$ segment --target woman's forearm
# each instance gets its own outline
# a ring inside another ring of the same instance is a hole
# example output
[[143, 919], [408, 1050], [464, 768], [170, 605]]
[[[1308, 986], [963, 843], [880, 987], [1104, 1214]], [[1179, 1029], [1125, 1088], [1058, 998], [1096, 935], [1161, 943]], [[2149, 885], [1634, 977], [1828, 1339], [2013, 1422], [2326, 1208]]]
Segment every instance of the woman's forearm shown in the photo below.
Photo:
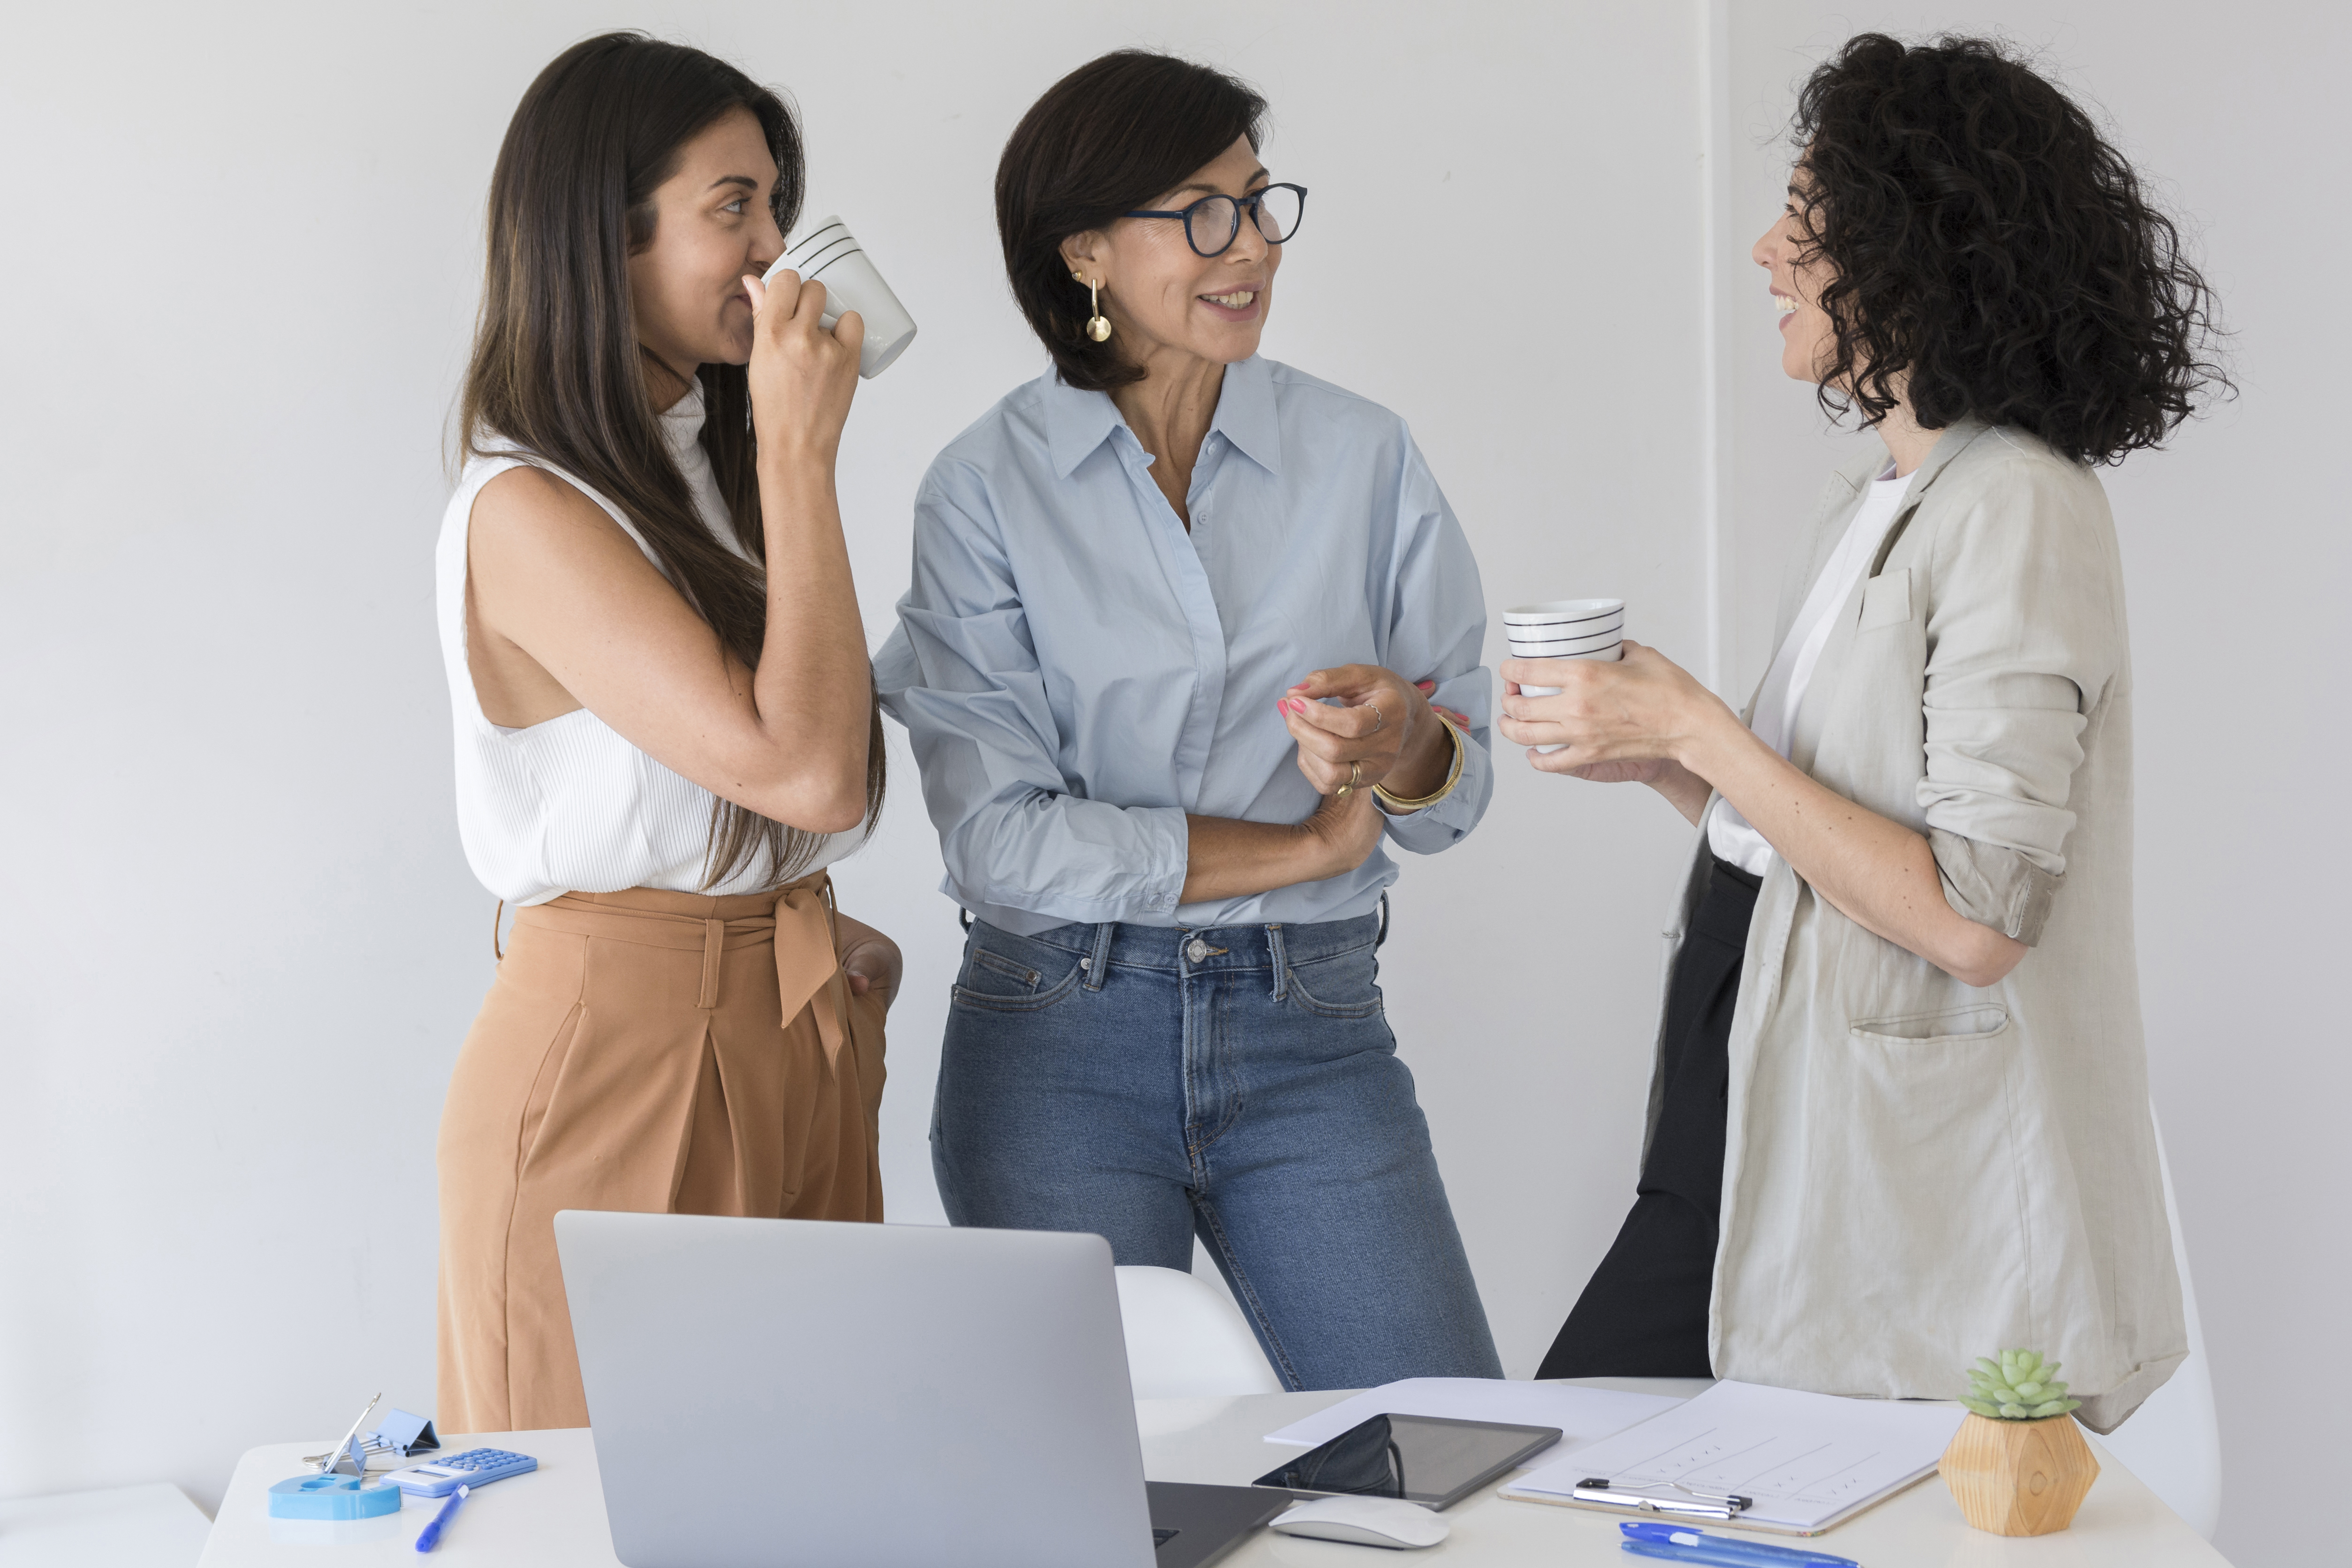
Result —
[[1973, 986], [1990, 986], [2007, 975], [2028, 951], [2024, 945], [1955, 912], [1945, 896], [1931, 847], [1921, 834], [1835, 793], [1797, 768], [1735, 720], [1708, 726], [1694, 744], [1689, 771], [1718, 790], [1815, 891], [1851, 919]]
[[1362, 864], [1381, 841], [1386, 820], [1375, 805], [1370, 788], [1326, 799], [1306, 821], [1297, 824], [1265, 823], [1188, 815], [1189, 841], [1186, 875], [1181, 897], [1182, 903], [1247, 896], [1341, 874]]
[[1258, 822], [1187, 815], [1189, 842], [1186, 873], [1181, 896], [1181, 903], [1249, 896], [1332, 873], [1318, 869], [1314, 837], [1303, 825]]
[[753, 677], [753, 701], [761, 727], [791, 762], [790, 794], [807, 802], [793, 825], [816, 831], [843, 831], [863, 820], [872, 695], [870, 666], [841, 521], [830, 454], [811, 451], [761, 453], [758, 469], [765, 534], [767, 618], [761, 661]]

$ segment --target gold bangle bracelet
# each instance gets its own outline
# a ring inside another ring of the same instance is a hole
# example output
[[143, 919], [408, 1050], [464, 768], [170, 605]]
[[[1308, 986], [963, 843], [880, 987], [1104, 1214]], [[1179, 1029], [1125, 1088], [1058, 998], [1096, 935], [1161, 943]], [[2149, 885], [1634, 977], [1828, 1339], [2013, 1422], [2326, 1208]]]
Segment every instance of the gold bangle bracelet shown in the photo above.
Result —
[[1449, 774], [1442, 787], [1428, 796], [1418, 799], [1403, 799], [1390, 791], [1381, 784], [1376, 783], [1371, 787], [1378, 800], [1393, 811], [1407, 812], [1420, 810], [1442, 801], [1454, 791], [1462, 775], [1465, 758], [1465, 742], [1463, 735], [1451, 720], [1436, 714], [1453, 743], [1453, 758]]

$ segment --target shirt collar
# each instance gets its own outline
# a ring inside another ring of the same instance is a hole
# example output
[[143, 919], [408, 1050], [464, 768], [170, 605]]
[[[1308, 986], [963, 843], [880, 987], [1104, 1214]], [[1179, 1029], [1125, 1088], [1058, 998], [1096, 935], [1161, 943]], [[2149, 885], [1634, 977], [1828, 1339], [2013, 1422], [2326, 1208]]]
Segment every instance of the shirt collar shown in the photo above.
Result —
[[1075, 389], [1062, 381], [1057, 371], [1050, 368], [1041, 379], [1045, 430], [1053, 468], [1057, 477], [1066, 478], [1124, 422], [1107, 392]]
[[1219, 403], [1211, 426], [1212, 434], [1222, 433], [1229, 442], [1271, 474], [1280, 473], [1282, 451], [1278, 417], [1270, 369], [1262, 357], [1255, 356], [1227, 368], [1221, 388]]
[[[1259, 356], [1227, 367], [1211, 428], [1270, 473], [1279, 473], [1282, 449], [1276, 404], [1270, 370]], [[1055, 476], [1066, 478], [1125, 422], [1106, 392], [1076, 390], [1062, 382], [1057, 372], [1050, 371], [1042, 378], [1047, 440]]]

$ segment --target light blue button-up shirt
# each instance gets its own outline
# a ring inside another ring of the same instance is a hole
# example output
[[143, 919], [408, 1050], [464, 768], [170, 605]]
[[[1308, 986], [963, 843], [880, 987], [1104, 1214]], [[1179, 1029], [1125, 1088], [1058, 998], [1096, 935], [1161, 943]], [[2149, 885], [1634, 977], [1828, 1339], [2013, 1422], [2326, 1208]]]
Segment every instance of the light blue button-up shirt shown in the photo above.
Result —
[[1312, 670], [1349, 664], [1381, 664], [1410, 682], [1435, 679], [1435, 698], [1474, 721], [1458, 786], [1443, 802], [1387, 821], [1385, 841], [1423, 854], [1453, 845], [1480, 821], [1492, 789], [1483, 594], [1468, 543], [1402, 419], [1374, 403], [1276, 362], [1256, 358], [1230, 367], [1190, 486], [1190, 534], [1147, 473], [1152, 462], [1106, 393], [1069, 389], [1052, 371], [1008, 395], [935, 460], [916, 499], [912, 581], [876, 671], [884, 708], [908, 727], [948, 871], [941, 889], [984, 920], [1023, 935], [1073, 922], [1120, 921], [1163, 926], [1334, 920], [1370, 913], [1397, 872], [1382, 847], [1348, 874], [1243, 897], [1180, 905], [1188, 856], [1187, 814], [1267, 822], [1303, 821], [1318, 804], [1276, 703]]

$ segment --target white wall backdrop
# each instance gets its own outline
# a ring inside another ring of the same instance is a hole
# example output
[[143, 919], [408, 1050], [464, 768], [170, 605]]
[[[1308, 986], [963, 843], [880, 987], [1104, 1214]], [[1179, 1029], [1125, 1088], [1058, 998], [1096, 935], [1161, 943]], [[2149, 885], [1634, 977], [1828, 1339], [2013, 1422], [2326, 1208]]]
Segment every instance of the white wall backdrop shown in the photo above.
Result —
[[[1635, 631], [1742, 691], [1764, 663], [1778, 549], [1834, 456], [1801, 390], [1778, 380], [1769, 308], [1737, 267], [1776, 204], [1777, 155], [1758, 147], [1810, 60], [1859, 26], [1985, 25], [1984, 15], [1763, 0], [1663, 5], [890, 3], [830, 8], [492, 0], [462, 9], [388, 0], [373, 7], [55, 5], [16, 18], [0, 68], [0, 133], [15, 175], [0, 267], [0, 737], [10, 896], [0, 902], [0, 1497], [168, 1478], [211, 1506], [245, 1447], [332, 1431], [370, 1391], [415, 1409], [432, 1401], [434, 1132], [451, 1061], [488, 977], [491, 902], [465, 870], [449, 810], [447, 715], [432, 631], [430, 545], [446, 492], [441, 444], [474, 305], [481, 199], [504, 121], [536, 69], [578, 37], [624, 25], [711, 47], [796, 95], [807, 121], [812, 211], [849, 216], [923, 326], [917, 346], [858, 397], [842, 487], [870, 636], [878, 644], [905, 578], [909, 497], [930, 455], [1042, 361], [1003, 291], [988, 191], [1003, 136], [1048, 82], [1106, 47], [1151, 43], [1237, 69], [1274, 100], [1270, 162], [1314, 190], [1266, 350], [1408, 416], [1483, 559], [1490, 606], [1568, 593], [1624, 593]], [[2309, 183], [2347, 129], [2322, 75], [2345, 24], [2108, 1], [2005, 18], [2118, 116], [2134, 148], [2196, 214], [2242, 341], [2243, 402], [2112, 481], [2132, 568], [2142, 709], [2142, 942], [2156, 1076], [2209, 1325], [2234, 1475], [2321, 1475], [2352, 1458], [2312, 1394], [2347, 1396], [2328, 1337], [2348, 1284], [2339, 1245], [2347, 1160], [2322, 1121], [2345, 1096], [2344, 1032], [2314, 979], [2345, 931], [2295, 835], [2300, 801], [2346, 769], [2330, 674], [2344, 666], [2343, 510], [2317, 458], [2347, 401], [2326, 376], [2347, 347], [2333, 300], [2347, 222]], [[1405, 868], [1384, 979], [1509, 1371], [1528, 1375], [1631, 1197], [1663, 910], [1686, 837], [1649, 792], [1573, 786], [1510, 765], [1485, 828], [1459, 851]], [[836, 871], [845, 906], [899, 936], [911, 979], [894, 1020], [884, 1169], [894, 1218], [937, 1218], [924, 1132], [957, 931], [903, 745], [892, 803], [872, 846]], [[2310, 1561], [2319, 1541], [2248, 1506], [2226, 1510], [2222, 1545], [2243, 1563]]]

